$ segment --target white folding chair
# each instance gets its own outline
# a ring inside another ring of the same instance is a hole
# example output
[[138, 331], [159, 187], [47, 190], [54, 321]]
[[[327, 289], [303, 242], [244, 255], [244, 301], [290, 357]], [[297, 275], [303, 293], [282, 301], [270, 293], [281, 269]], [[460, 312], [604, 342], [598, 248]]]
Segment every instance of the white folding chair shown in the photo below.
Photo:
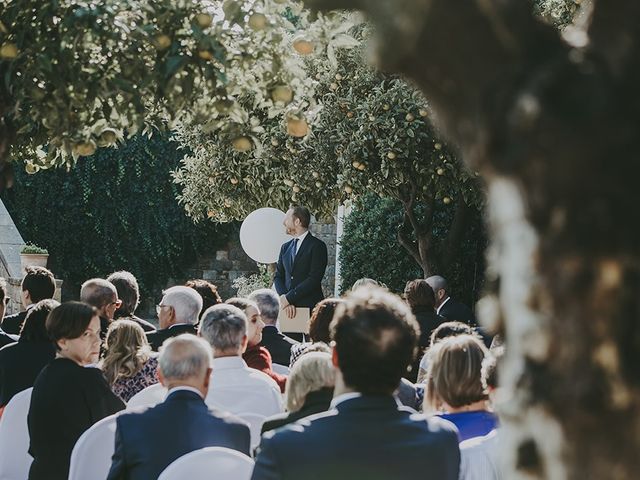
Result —
[[266, 418], [265, 416], [253, 413], [245, 413], [241, 413], [236, 415], [248, 423], [250, 427], [251, 437], [251, 449], [252, 451], [259, 446], [261, 438], [261, 432], [262, 426]]
[[272, 365], [272, 369], [274, 373], [281, 375], [285, 375], [289, 376], [290, 370], [288, 366], [280, 365], [282, 364], [273, 363]]
[[145, 388], [130, 398], [125, 409], [130, 410], [145, 406], [153, 406], [164, 401], [167, 391], [165, 387], [158, 383]]
[[33, 459], [28, 452], [30, 442], [27, 419], [33, 387], [29, 388], [13, 396], [5, 408], [0, 423], [0, 480], [25, 480], [28, 476], [29, 469]]
[[250, 480], [254, 464], [253, 460], [247, 456], [235, 450], [222, 447], [207, 447], [189, 453], [175, 460], [160, 475], [157, 480], [210, 480], [214, 478], [218, 480]]
[[110, 468], [115, 445], [116, 418], [118, 413], [104, 418], [96, 423], [83, 433], [77, 441], [72, 451], [70, 462], [70, 470], [68, 480], [104, 480], [107, 476]]

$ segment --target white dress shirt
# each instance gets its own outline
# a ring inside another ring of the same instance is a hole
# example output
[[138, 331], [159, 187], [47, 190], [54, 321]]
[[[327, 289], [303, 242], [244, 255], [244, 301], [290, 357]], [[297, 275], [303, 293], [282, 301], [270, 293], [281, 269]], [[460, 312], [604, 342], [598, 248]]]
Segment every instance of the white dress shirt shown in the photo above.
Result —
[[212, 375], [208, 393], [205, 401], [209, 407], [216, 408], [233, 414], [252, 413], [267, 416], [275, 415], [284, 411], [283, 401], [280, 389], [275, 381], [267, 375], [255, 369], [249, 368], [241, 357], [237, 356], [214, 358]]
[[302, 234], [297, 237], [296, 250], [296, 256], [302, 244], [302, 243], [308, 234], [310, 232], [307, 230]]
[[471, 438], [460, 443], [461, 462], [459, 480], [501, 480], [503, 477], [501, 473], [499, 458], [499, 447], [497, 430], [494, 430], [485, 436]]
[[449, 301], [451, 297], [447, 297], [438, 307], [436, 310], [436, 312], [439, 316], [440, 312], [440, 311], [445, 304]]

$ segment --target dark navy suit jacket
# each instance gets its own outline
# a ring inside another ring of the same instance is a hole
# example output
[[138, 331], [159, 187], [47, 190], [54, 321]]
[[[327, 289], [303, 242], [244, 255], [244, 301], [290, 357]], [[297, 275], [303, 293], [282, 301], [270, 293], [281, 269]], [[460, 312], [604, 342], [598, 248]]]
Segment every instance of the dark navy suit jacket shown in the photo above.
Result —
[[294, 259], [293, 254], [294, 242], [292, 240], [282, 245], [277, 264], [274, 280], [275, 288], [279, 295], [285, 295], [289, 303], [298, 307], [305, 307], [312, 308], [324, 298], [321, 284], [327, 265], [328, 258], [326, 244], [321, 240], [315, 237], [309, 232], [303, 240]]
[[460, 456], [457, 434], [454, 426], [447, 422], [417, 414], [412, 410], [398, 405], [392, 396], [365, 396], [344, 401], [337, 405], [336, 409], [309, 417], [275, 431], [265, 432], [251, 480], [389, 480], [401, 478], [419, 478], [427, 480], [458, 480]]
[[250, 455], [250, 431], [248, 425], [232, 415], [210, 410], [197, 393], [185, 390], [180, 390], [170, 394], [164, 402], [141, 412], [122, 414], [117, 419], [115, 448], [108, 480], [155, 480], [168, 465], [178, 458], [194, 450], [212, 446], [219, 446], [237, 450], [246, 455]]

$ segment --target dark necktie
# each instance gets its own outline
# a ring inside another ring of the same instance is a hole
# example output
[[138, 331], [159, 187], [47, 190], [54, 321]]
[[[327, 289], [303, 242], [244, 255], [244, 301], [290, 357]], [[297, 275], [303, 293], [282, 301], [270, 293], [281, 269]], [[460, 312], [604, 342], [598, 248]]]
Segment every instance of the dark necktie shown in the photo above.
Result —
[[297, 246], [298, 238], [294, 238], [293, 240], [293, 244], [291, 258], [291, 263], [293, 266], [294, 261], [295, 261]]

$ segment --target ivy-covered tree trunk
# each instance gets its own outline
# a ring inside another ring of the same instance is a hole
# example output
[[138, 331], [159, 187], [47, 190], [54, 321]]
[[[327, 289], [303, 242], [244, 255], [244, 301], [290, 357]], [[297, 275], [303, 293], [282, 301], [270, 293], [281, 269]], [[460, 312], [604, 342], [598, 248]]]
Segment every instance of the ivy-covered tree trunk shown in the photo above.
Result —
[[636, 0], [596, 0], [588, 30], [565, 30], [565, 42], [557, 31], [534, 18], [529, 2], [510, 0], [495, 2], [480, 0], [314, 0], [313, 5], [323, 8], [362, 8], [378, 26], [380, 64], [385, 70], [402, 72], [416, 81], [431, 102], [445, 131], [462, 147], [466, 161], [482, 173], [488, 184], [492, 242], [487, 273], [489, 288], [483, 317], [505, 335], [508, 350], [501, 370], [504, 455], [509, 467], [504, 478], [595, 479], [636, 479], [640, 470], [640, 230], [638, 226], [640, 122], [640, 3]]

